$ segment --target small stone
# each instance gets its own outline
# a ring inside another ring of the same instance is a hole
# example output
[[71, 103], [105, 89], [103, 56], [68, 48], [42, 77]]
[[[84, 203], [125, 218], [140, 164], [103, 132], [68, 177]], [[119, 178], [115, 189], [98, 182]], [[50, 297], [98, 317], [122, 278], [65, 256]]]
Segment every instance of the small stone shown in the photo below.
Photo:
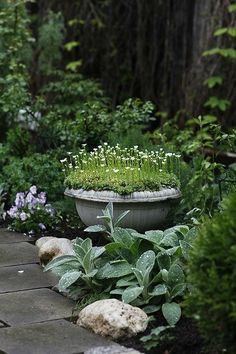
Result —
[[128, 337], [135, 336], [137, 333], [142, 332], [147, 328], [148, 321], [148, 317], [144, 311], [138, 308], [122, 302], [116, 299], [106, 299], [97, 301], [85, 307], [79, 314], [77, 324], [91, 330], [100, 335], [110, 337], [116, 339], [123, 337]]
[[99, 347], [90, 349], [83, 353], [86, 354], [141, 354], [141, 353], [131, 348], [127, 348], [122, 346], [112, 345], [113, 346]]
[[[50, 261], [56, 257], [67, 255], [74, 255], [73, 245], [72, 245], [71, 241], [65, 238], [47, 237], [43, 237], [36, 242], [36, 244], [39, 248], [39, 255], [40, 261], [42, 265], [45, 265]], [[46, 240], [43, 239], [48, 239]]]

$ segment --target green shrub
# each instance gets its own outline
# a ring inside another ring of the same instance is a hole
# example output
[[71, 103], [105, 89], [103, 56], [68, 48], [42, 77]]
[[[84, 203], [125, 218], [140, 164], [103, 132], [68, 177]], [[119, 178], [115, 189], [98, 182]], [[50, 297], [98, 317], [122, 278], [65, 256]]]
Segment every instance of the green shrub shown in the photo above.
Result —
[[223, 202], [223, 211], [211, 219], [205, 221], [195, 242], [194, 247], [191, 253], [189, 264], [189, 274], [188, 279], [194, 286], [191, 296], [187, 300], [187, 309], [188, 313], [197, 317], [202, 335], [204, 336], [209, 347], [215, 353], [221, 353], [224, 348], [227, 353], [233, 354], [236, 353], [235, 331], [236, 325], [236, 269], [235, 265], [236, 257], [236, 190]]
[[11, 200], [12, 202], [17, 192], [22, 192], [29, 189], [32, 185], [36, 185], [39, 189], [45, 191], [47, 194], [48, 201], [53, 201], [59, 199], [63, 196], [63, 189], [64, 191], [63, 183], [64, 175], [60, 172], [61, 168], [60, 163], [55, 155], [49, 153], [47, 154], [41, 154], [35, 153], [27, 157], [21, 159], [17, 158], [13, 158], [3, 168], [2, 178], [5, 185], [5, 190], [8, 191]]
[[8, 130], [7, 135], [7, 143], [9, 152], [14, 156], [21, 157], [25, 156], [26, 155], [31, 151], [34, 149], [34, 145], [32, 143], [32, 137], [29, 131], [26, 129], [20, 127], [16, 127]]

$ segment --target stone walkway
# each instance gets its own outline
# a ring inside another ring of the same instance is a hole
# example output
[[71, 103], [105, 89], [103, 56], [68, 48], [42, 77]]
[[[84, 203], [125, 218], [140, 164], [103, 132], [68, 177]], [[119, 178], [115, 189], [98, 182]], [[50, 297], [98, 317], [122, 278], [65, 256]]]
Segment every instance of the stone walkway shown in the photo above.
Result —
[[75, 303], [52, 290], [57, 281], [54, 275], [50, 273], [43, 273], [42, 269], [38, 263], [37, 249], [29, 238], [21, 234], [10, 232], [4, 229], [0, 229], [0, 354], [78, 354], [82, 353], [91, 354], [134, 354], [138, 352], [120, 346], [106, 339], [77, 326], [70, 322], [71, 316]]

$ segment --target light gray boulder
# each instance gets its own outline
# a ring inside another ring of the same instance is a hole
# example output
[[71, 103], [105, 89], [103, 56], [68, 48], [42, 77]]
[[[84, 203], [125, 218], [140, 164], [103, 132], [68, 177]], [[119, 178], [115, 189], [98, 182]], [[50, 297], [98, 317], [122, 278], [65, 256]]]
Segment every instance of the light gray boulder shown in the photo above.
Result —
[[91, 330], [96, 333], [100, 335], [116, 339], [123, 337], [128, 337], [135, 336], [137, 333], [142, 332], [147, 328], [148, 321], [148, 317], [144, 311], [139, 308], [124, 303], [116, 299], [106, 299], [97, 301], [85, 307], [79, 314], [77, 324]]
[[122, 346], [114, 345], [110, 345], [112, 346], [104, 347], [98, 347], [90, 349], [84, 352], [84, 354], [143, 354], [131, 348], [127, 348]]
[[36, 242], [36, 246], [39, 247], [39, 255], [41, 265], [45, 265], [50, 261], [56, 257], [67, 255], [73, 255], [75, 254], [73, 248], [72, 242], [69, 240], [65, 238], [47, 237], [42, 237]]

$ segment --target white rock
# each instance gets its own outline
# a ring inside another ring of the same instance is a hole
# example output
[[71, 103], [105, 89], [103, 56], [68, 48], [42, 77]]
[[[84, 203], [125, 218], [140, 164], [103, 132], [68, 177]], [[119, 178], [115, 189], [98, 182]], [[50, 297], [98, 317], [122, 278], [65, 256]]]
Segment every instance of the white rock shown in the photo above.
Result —
[[144, 311], [138, 308], [122, 302], [116, 299], [106, 299], [97, 301], [85, 307], [79, 314], [77, 324], [93, 331], [98, 334], [103, 336], [107, 336], [115, 339], [123, 337], [130, 337], [135, 335], [140, 332], [143, 332], [147, 327], [148, 321], [148, 317]]
[[42, 237], [37, 240], [35, 244], [39, 249], [43, 246], [43, 244], [50, 240], [55, 238], [56, 237], [49, 236], [45, 237], [47, 236], [43, 237]]
[[[37, 246], [39, 247], [39, 255], [40, 261], [42, 265], [45, 265], [50, 261], [56, 257], [67, 255], [75, 255], [71, 241], [65, 238], [48, 237], [50, 239], [44, 241], [44, 239], [40, 242], [40, 238], [37, 242]], [[46, 237], [43, 237], [43, 239], [46, 238]]]

